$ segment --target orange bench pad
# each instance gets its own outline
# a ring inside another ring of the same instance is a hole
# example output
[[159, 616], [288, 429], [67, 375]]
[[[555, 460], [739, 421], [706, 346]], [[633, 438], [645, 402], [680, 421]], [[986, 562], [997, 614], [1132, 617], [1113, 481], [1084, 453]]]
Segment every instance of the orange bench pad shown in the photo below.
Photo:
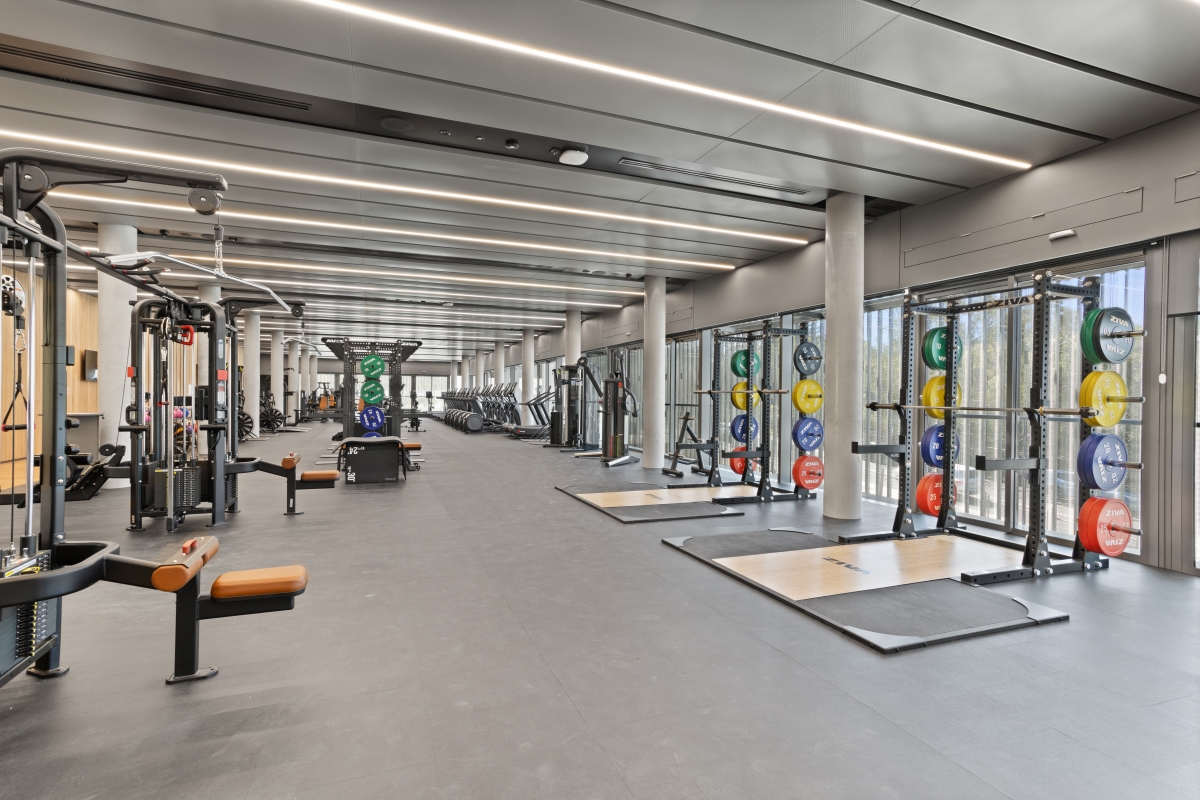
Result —
[[293, 469], [301, 462], [301, 457], [293, 453], [286, 457], [282, 460], [281, 465], [284, 469]]
[[405, 450], [420, 450], [423, 446], [419, 443], [413, 442], [403, 442], [402, 444]]
[[308, 471], [301, 474], [300, 479], [302, 482], [315, 481], [337, 481], [340, 477], [340, 472], [337, 470], [323, 470], [319, 471]]
[[308, 580], [308, 572], [302, 564], [289, 566], [230, 572], [219, 575], [211, 587], [210, 594], [214, 600], [270, 595], [296, 593], [305, 590]]

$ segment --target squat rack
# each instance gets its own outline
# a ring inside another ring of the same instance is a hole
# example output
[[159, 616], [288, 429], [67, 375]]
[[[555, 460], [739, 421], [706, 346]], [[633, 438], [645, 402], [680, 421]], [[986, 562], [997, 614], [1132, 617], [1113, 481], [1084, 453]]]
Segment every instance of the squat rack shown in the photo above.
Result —
[[[840, 542], [859, 542], [953, 534], [1023, 550], [1022, 566], [962, 573], [963, 582], [982, 584], [1108, 568], [1110, 559], [1085, 549], [1076, 530], [1071, 558], [1053, 556], [1050, 550], [1046, 522], [1045, 495], [1050, 464], [1047, 451], [1049, 417], [1070, 416], [1081, 418], [1081, 436], [1091, 435], [1083, 418], [1096, 415], [1096, 408], [1046, 408], [1050, 371], [1050, 303], [1080, 298], [1085, 312], [1099, 305], [1101, 280], [1099, 276], [1085, 277], [1078, 286], [1056, 282], [1051, 270], [1038, 270], [1033, 276], [1032, 293], [1020, 287], [1002, 292], [1000, 298], [964, 303], [979, 292], [940, 299], [932, 303], [919, 303], [909, 290], [904, 291], [902, 310], [902, 368], [900, 401], [892, 404], [873, 402], [866, 407], [874, 411], [893, 409], [902, 419], [899, 444], [864, 444], [852, 441], [851, 448], [855, 454], [886, 454], [900, 464], [900, 496], [892, 532], [852, 534], [839, 537]], [[917, 406], [913, 401], [918, 316], [938, 316], [946, 318], [946, 403], [953, 403], [956, 391], [958, 316], [974, 312], [1030, 305], [1033, 311], [1033, 363], [1028, 407]], [[953, 507], [953, 424], [956, 411], [996, 411], [1024, 413], [1030, 422], [1029, 457], [992, 459], [978, 454], [974, 468], [979, 471], [1028, 471], [1030, 486], [1028, 532], [1024, 546], [966, 531], [958, 520]], [[942, 462], [942, 492], [936, 527], [918, 530], [913, 523], [915, 500], [914, 461], [915, 411], [942, 409], [946, 434]], [[1094, 369], [1084, 356], [1083, 377]], [[1090, 490], [1080, 485], [1080, 500], [1090, 497]], [[1124, 398], [1133, 403], [1143, 398]]]
[[[719, 459], [744, 458], [747, 462], [739, 483], [752, 484], [750, 460], [758, 460], [760, 471], [757, 491], [753, 496], [718, 498], [713, 501], [724, 504], [782, 501], [815, 498], [814, 493], [798, 485], [790, 493], [771, 485], [771, 427], [770, 420], [771, 398], [776, 395], [788, 394], [788, 390], [771, 389], [772, 373], [772, 342], [786, 334], [807, 338], [807, 322], [797, 329], [772, 327], [770, 320], [765, 320], [761, 330], [753, 330], [740, 334], [722, 334], [714, 332], [713, 339], [712, 383], [710, 390], [698, 390], [696, 394], [707, 394], [712, 400], [712, 423], [710, 439], [704, 443], [677, 443], [677, 447], [712, 452], [713, 458], [706, 485], [723, 486], [719, 465]], [[757, 394], [762, 400], [762, 422], [759, 426], [760, 442], [758, 450], [720, 451], [721, 416], [719, 395], [733, 394], [732, 390], [722, 390], [720, 376], [723, 363], [722, 345], [726, 342], [745, 343], [748, 352], [747, 367], [746, 418], [747, 444], [749, 448], [751, 427], [756, 420], [751, 394]], [[753, 387], [753, 349], [757, 345], [761, 350], [762, 388]]]
[[422, 341], [408, 340], [387, 341], [355, 340], [344, 337], [322, 337], [322, 341], [343, 364], [343, 394], [340, 408], [342, 419], [342, 439], [354, 437], [357, 407], [354, 394], [356, 367], [362, 358], [371, 354], [379, 355], [388, 363], [389, 395], [399, 396], [398, 384], [402, 376], [402, 364], [422, 345]]

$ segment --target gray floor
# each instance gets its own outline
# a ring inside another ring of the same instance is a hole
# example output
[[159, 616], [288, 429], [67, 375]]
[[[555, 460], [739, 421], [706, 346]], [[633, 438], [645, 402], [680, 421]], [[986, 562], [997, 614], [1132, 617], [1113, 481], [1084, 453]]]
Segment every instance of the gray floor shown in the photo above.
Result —
[[[311, 570], [310, 588], [292, 612], [203, 623], [201, 660], [222, 670], [209, 682], [171, 687], [172, 597], [105, 583], [66, 599], [64, 678], [44, 683], [22, 676], [0, 691], [0, 796], [18, 798], [489, 798], [955, 798], [1200, 798], [1200, 580], [1119, 562], [1106, 574], [1068, 576], [1004, 587], [1018, 596], [1071, 613], [1071, 621], [886, 657], [660, 543], [661, 537], [756, 530], [814, 520], [815, 504], [784, 503], [737, 517], [624, 526], [552, 487], [600, 479], [600, 465], [495, 436], [466, 436], [435, 424], [422, 440], [429, 462], [402, 487], [348, 487], [299, 494], [303, 517], [283, 518], [283, 481], [259, 474], [243, 482], [244, 512], [219, 534], [222, 552], [204, 572], [209, 582], [224, 570], [302, 562]], [[106, 491], [93, 501], [69, 505], [72, 537], [118, 539], [128, 555], [170, 550], [184, 535], [124, 532], [124, 493]], [[247, 447], [264, 458], [297, 448], [311, 469], [332, 431], [328, 425]], [[643, 480], [641, 464], [618, 468], [630, 480]], [[184, 532], [209, 532], [196, 520]]]

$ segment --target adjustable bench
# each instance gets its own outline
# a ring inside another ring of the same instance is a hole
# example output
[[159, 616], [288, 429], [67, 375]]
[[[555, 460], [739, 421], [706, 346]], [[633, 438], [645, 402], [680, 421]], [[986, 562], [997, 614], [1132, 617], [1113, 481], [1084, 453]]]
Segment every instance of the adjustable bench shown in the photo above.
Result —
[[297, 454], [293, 453], [283, 459], [280, 466], [264, 461], [259, 461], [258, 470], [285, 477], [287, 484], [287, 504], [285, 515], [299, 515], [304, 513], [296, 510], [295, 495], [297, 490], [334, 488], [341, 473], [337, 470], [319, 470], [302, 472], [297, 478], [297, 467], [301, 459]]
[[308, 580], [306, 567], [299, 565], [223, 573], [215, 580], [208, 595], [200, 595], [200, 571], [217, 553], [220, 546], [215, 536], [201, 536], [187, 540], [173, 556], [159, 563], [107, 554], [104, 559], [104, 580], [176, 594], [176, 606], [174, 672], [165, 681], [169, 684], [199, 680], [215, 676], [219, 670], [215, 667], [199, 668], [199, 624], [201, 620], [294, 609], [296, 597], [305, 591]]

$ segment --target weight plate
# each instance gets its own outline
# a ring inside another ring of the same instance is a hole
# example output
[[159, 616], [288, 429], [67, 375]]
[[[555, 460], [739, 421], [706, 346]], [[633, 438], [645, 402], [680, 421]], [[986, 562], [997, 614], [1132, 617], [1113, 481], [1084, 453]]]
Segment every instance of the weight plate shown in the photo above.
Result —
[[803, 342], [795, 348], [793, 359], [795, 369], [804, 376], [810, 376], [814, 374], [820, 369], [822, 362], [822, 356], [819, 348], [814, 342]]
[[757, 392], [757, 387], [751, 388], [749, 384], [745, 381], [741, 381], [734, 385], [731, 395], [731, 403], [739, 410], [747, 410], [747, 406], [753, 408], [757, 406], [759, 401], [759, 396]]
[[1121, 420], [1126, 412], [1127, 405], [1125, 401], [1112, 399], [1127, 396], [1127, 385], [1118, 373], [1110, 371], [1098, 371], [1089, 374], [1081, 386], [1079, 400], [1080, 407], [1090, 407], [1098, 410], [1096, 416], [1083, 419], [1090, 427], [1112, 428]]
[[794, 443], [799, 450], [809, 452], [817, 450], [822, 444], [824, 435], [823, 426], [820, 421], [812, 417], [802, 417], [794, 424], [791, 435]]
[[362, 386], [360, 392], [360, 399], [367, 404], [372, 405], [376, 404], [383, 400], [385, 393], [382, 384], [377, 380], [367, 380]]
[[[917, 508], [924, 514], [935, 517], [939, 515], [942, 499], [942, 475], [938, 473], [926, 474], [918, 483], [917, 490]], [[951, 504], [956, 501], [958, 482], [956, 481], [951, 494]]]
[[794, 408], [804, 414], [811, 415], [819, 411], [823, 404], [823, 390], [820, 384], [815, 380], [806, 378], [796, 383], [791, 393], [791, 398]]
[[747, 377], [747, 359], [749, 359], [750, 365], [750, 374], [753, 375], [759, 370], [760, 364], [760, 359], [756, 352], [748, 356], [748, 351], [743, 349], [734, 352], [731, 358], [731, 369], [734, 374], [739, 377]]
[[1086, 312], [1080, 327], [1080, 343], [1085, 359], [1092, 364], [1102, 363], [1099, 356], [1094, 348], [1092, 335], [1096, 322], [1103, 309], [1096, 308]]
[[[931, 329], [925, 334], [922, 344], [922, 358], [926, 366], [931, 369], [940, 370], [946, 370], [946, 350], [947, 328], [943, 326]], [[955, 353], [956, 365], [961, 358], [963, 344], [961, 336], [956, 335], [956, 349]]]
[[[920, 452], [923, 462], [932, 467], [939, 468], [943, 467], [945, 424], [936, 424], [926, 429], [921, 439], [920, 446]], [[959, 452], [960, 441], [956, 431], [952, 437], [951, 462], [955, 461]]]
[[1131, 535], [1129, 531], [1132, 527], [1132, 517], [1128, 508], [1122, 501], [1110, 498], [1093, 497], [1088, 499], [1082, 506], [1079, 517], [1079, 538], [1085, 549], [1112, 557], [1120, 556], [1128, 546]]
[[386, 371], [387, 367], [386, 361], [382, 357], [377, 354], [368, 354], [361, 359], [359, 363], [359, 369], [367, 379], [374, 379], [379, 377]]
[[752, 441], [758, 437], [758, 424], [757, 419], [750, 418], [746, 413], [735, 416], [730, 425], [731, 434], [736, 441], [744, 443], [747, 441], [746, 429], [747, 425], [747, 420], [749, 420], [749, 439]]
[[[740, 475], [744, 474], [746, 467], [746, 459], [734, 457], [730, 459], [730, 468], [736, 473]], [[730, 452], [745, 451], [746, 446], [739, 446]], [[751, 460], [751, 470], [757, 468], [757, 461]]]
[[823, 462], [815, 456], [805, 455], [796, 459], [792, 468], [792, 477], [794, 483], [810, 491], [817, 489], [823, 482]]
[[1091, 340], [1094, 351], [1103, 362], [1116, 364], [1124, 362], [1132, 354], [1134, 343], [1134, 336], [1121, 336], [1134, 330], [1133, 322], [1129, 314], [1121, 307], [1101, 309], [1091, 328]]
[[363, 434], [362, 438], [382, 438], [382, 434], [376, 431], [369, 431]]
[[[942, 406], [947, 405], [945, 395], [945, 385], [946, 381], [944, 375], [938, 375], [929, 379], [922, 390], [922, 405], [931, 406]], [[926, 409], [927, 415], [939, 419], [945, 419], [945, 411], [940, 409]], [[962, 395], [961, 386], [956, 381], [955, 388], [955, 396], [953, 406], [961, 405]]]
[[929, 499], [930, 496], [929, 485], [934, 475], [928, 474], [921, 478], [918, 482], [915, 493], [916, 497], [916, 505], [919, 512], [931, 516], [937, 516], [937, 510], [930, 510]]
[[360, 413], [360, 422], [365, 429], [372, 431], [376, 431], [383, 427], [386, 418], [384, 412], [380, 407], [373, 405], [369, 405]]
[[1129, 462], [1127, 446], [1119, 436], [1108, 434], [1094, 434], [1085, 438], [1080, 448], [1077, 458], [1077, 470], [1081, 480], [1088, 488], [1099, 491], [1111, 491], [1119, 487], [1126, 477], [1127, 469], [1112, 462]]

